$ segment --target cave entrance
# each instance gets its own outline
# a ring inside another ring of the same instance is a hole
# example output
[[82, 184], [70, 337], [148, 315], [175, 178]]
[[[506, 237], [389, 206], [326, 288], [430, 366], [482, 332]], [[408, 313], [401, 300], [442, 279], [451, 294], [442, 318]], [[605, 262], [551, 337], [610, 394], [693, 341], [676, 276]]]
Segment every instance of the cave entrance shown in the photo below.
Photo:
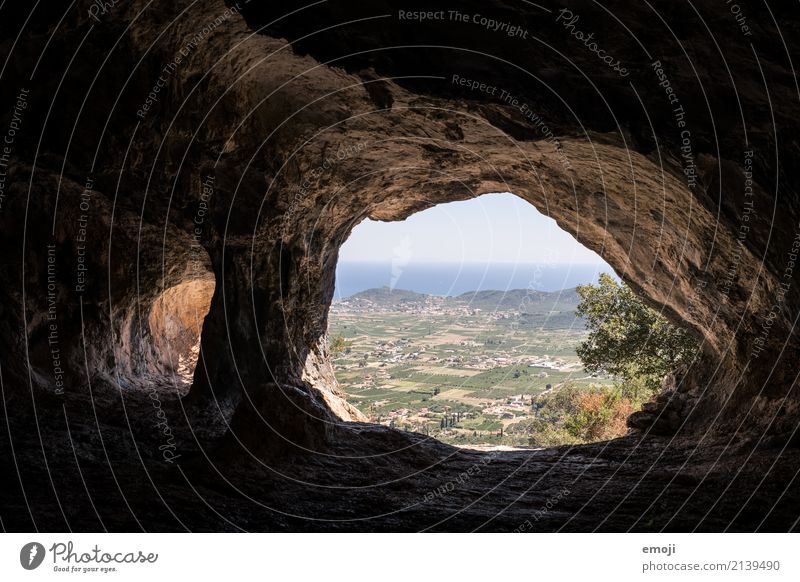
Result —
[[[635, 409], [626, 399], [604, 402], [605, 391], [616, 382], [609, 373], [587, 373], [575, 350], [587, 335], [584, 320], [575, 313], [580, 299], [575, 286], [596, 283], [602, 272], [619, 281], [612, 268], [526, 201], [510, 193], [496, 193], [461, 202], [443, 203], [398, 222], [362, 221], [339, 251], [334, 299], [329, 313], [328, 346], [339, 387], [369, 421], [400, 429], [422, 433], [451, 444], [477, 447], [547, 445], [603, 440], [626, 434], [625, 418]], [[569, 426], [568, 412], [604, 415], [603, 424], [581, 434]]]
[[181, 395], [187, 393], [192, 383], [200, 352], [200, 342], [203, 323], [209, 310], [215, 287], [215, 281], [212, 273], [206, 272], [169, 287], [157, 296], [153, 302], [147, 318], [147, 325], [151, 339], [156, 371], [164, 376], [170, 386], [174, 386]]

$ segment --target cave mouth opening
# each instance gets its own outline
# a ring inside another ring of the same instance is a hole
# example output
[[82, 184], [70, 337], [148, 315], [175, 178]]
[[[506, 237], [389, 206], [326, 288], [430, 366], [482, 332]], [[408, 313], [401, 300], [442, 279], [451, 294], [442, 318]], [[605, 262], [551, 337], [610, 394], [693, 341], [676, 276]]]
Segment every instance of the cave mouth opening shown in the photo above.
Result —
[[[478, 448], [498, 446], [548, 446], [607, 440], [627, 433], [626, 419], [635, 409], [633, 403], [608, 396], [616, 380], [609, 373], [587, 373], [575, 349], [588, 336], [584, 321], [575, 312], [580, 299], [576, 286], [596, 283], [603, 272], [619, 283], [619, 277], [600, 255], [585, 247], [527, 201], [509, 193], [493, 193], [465, 201], [442, 203], [397, 222], [362, 221], [340, 249], [333, 303], [329, 312], [327, 342], [337, 384], [346, 397], [370, 422], [419, 433], [450, 444]], [[569, 415], [603, 417], [602, 426], [571, 427]]]
[[208, 272], [180, 282], [167, 288], [154, 299], [147, 316], [147, 328], [149, 332], [156, 374], [161, 375], [169, 386], [175, 389], [181, 397], [186, 395], [192, 385], [195, 369], [198, 364], [203, 323], [209, 311], [215, 287], [215, 280], [213, 274]]

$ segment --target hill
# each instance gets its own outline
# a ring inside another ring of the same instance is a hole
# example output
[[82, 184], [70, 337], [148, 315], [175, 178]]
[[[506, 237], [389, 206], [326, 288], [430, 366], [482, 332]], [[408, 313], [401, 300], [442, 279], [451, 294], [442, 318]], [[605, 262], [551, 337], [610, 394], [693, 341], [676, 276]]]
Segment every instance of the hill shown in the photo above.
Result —
[[522, 313], [539, 313], [553, 311], [562, 311], [573, 312], [581, 299], [574, 288], [553, 292], [546, 292], [527, 289], [517, 289], [505, 291], [479, 291], [468, 292], [455, 298], [458, 301], [467, 303], [473, 308], [488, 311], [518, 311]]
[[435, 296], [402, 289], [394, 289], [385, 287], [369, 289], [352, 295], [339, 301], [359, 305], [370, 304], [383, 309], [392, 309], [400, 307], [422, 306], [433, 301], [440, 305], [450, 303], [454, 306], [464, 305], [484, 311], [518, 311], [522, 314], [539, 314], [552, 312], [573, 313], [580, 300], [575, 288], [552, 292], [546, 292], [527, 289], [474, 291], [468, 292], [455, 297], [447, 297]]
[[423, 305], [432, 296], [401, 289], [393, 289], [386, 286], [378, 288], [374, 288], [363, 291], [342, 299], [338, 302], [347, 302], [357, 304], [364, 304], [369, 303], [373, 304], [377, 307], [388, 309], [411, 304], [418, 304]]

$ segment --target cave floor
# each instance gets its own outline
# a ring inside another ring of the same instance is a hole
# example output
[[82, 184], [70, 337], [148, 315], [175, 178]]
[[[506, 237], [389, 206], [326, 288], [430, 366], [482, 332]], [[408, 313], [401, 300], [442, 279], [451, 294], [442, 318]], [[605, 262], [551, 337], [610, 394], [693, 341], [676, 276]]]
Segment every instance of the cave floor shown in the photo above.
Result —
[[[0, 448], [4, 469], [0, 478], [2, 528], [7, 531], [662, 531], [797, 531], [800, 514], [800, 462], [798, 439], [741, 435], [734, 438], [665, 437], [630, 437], [582, 446], [485, 452], [453, 448], [423, 437], [365, 424], [345, 424], [336, 430], [335, 448], [324, 453], [284, 452], [269, 458], [248, 454], [226, 432], [228, 412], [188, 409], [168, 386], [153, 393], [94, 388], [90, 396], [87, 391], [62, 397], [36, 396], [34, 413], [31, 398], [5, 399]], [[165, 421], [175, 439], [164, 438]]]

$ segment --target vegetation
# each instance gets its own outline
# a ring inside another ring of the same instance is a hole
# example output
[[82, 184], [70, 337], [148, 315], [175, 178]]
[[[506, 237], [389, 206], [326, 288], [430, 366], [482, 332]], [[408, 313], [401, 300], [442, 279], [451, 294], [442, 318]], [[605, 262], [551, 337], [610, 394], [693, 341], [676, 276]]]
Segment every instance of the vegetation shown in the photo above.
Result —
[[581, 299], [576, 309], [577, 314], [585, 319], [588, 336], [575, 350], [588, 372], [610, 374], [620, 381], [610, 386], [594, 385], [587, 389], [578, 387], [569, 382], [562, 384], [556, 392], [540, 398], [534, 403], [535, 418], [512, 427], [514, 431], [528, 434], [530, 444], [544, 446], [585, 443], [614, 438], [626, 434], [626, 418], [659, 390], [664, 376], [681, 366], [688, 365], [698, 348], [696, 340], [685, 330], [675, 326], [637, 297], [629, 287], [616, 281], [609, 274], [602, 274], [597, 285], [578, 286], [577, 292]]
[[348, 345], [345, 339], [342, 335], [336, 335], [329, 339], [329, 348], [330, 352], [334, 357], [342, 353], [347, 349]]
[[618, 386], [593, 386], [587, 389], [579, 387], [571, 383], [566, 383], [553, 393], [539, 398], [533, 405], [535, 418], [511, 426], [509, 431], [528, 435], [530, 445], [549, 446], [594, 442], [613, 438], [624, 435], [626, 431], [626, 419], [635, 409], [635, 404], [623, 394]]
[[588, 372], [611, 374], [620, 381], [610, 386], [594, 385], [587, 389], [566, 383], [553, 393], [538, 399], [534, 404], [535, 419], [514, 426], [514, 430], [530, 435], [530, 444], [544, 446], [585, 443], [613, 438], [626, 434], [626, 418], [660, 388], [663, 377], [680, 366], [688, 364], [697, 350], [697, 342], [686, 331], [671, 324], [662, 316], [646, 305], [625, 284], [616, 282], [609, 274], [602, 274], [597, 285], [578, 286], [577, 291], [581, 299], [576, 309], [577, 314], [585, 319], [588, 336], [575, 350]]
[[628, 287], [603, 274], [597, 285], [587, 285], [557, 293], [542, 293], [526, 290], [472, 293], [449, 299], [383, 288], [363, 292], [333, 306], [328, 347], [335, 360], [337, 378], [355, 405], [373, 422], [430, 435], [448, 443], [466, 445], [526, 445], [549, 446], [606, 440], [626, 434], [626, 418], [659, 389], [664, 375], [690, 361], [697, 347], [693, 338], [643, 303]]
[[576, 309], [577, 314], [585, 319], [588, 336], [575, 350], [588, 372], [612, 374], [619, 381], [609, 386], [594, 385], [587, 389], [566, 382], [556, 392], [540, 398], [534, 403], [535, 418], [513, 428], [530, 435], [530, 444], [544, 446], [592, 442], [621, 436], [626, 433], [626, 418], [659, 390], [664, 376], [680, 366], [688, 364], [697, 349], [697, 342], [686, 331], [671, 324], [661, 315], [643, 303], [628, 286], [616, 281], [608, 274], [602, 274], [597, 285], [578, 286], [577, 291], [581, 299]]
[[574, 315], [579, 298], [574, 289], [553, 293], [520, 290], [472, 293], [457, 297], [435, 297], [399, 290], [373, 289], [334, 303], [329, 320], [329, 349], [334, 358], [336, 377], [349, 399], [371, 421], [426, 434], [448, 443], [470, 445], [528, 445], [528, 435], [508, 433], [509, 426], [531, 417], [533, 397], [568, 380], [585, 389], [594, 384], [612, 382], [610, 378], [588, 376], [574, 350], [586, 334], [583, 322]]
[[586, 285], [576, 288], [581, 300], [577, 307], [577, 313], [585, 319], [589, 335], [576, 351], [587, 370], [594, 373], [603, 372], [620, 378], [622, 394], [635, 401], [648, 398], [659, 389], [664, 376], [681, 366], [689, 363], [697, 350], [696, 340], [685, 330], [670, 324], [668, 320], [642, 302], [629, 287], [616, 281], [609, 274], [601, 274], [598, 285]]

